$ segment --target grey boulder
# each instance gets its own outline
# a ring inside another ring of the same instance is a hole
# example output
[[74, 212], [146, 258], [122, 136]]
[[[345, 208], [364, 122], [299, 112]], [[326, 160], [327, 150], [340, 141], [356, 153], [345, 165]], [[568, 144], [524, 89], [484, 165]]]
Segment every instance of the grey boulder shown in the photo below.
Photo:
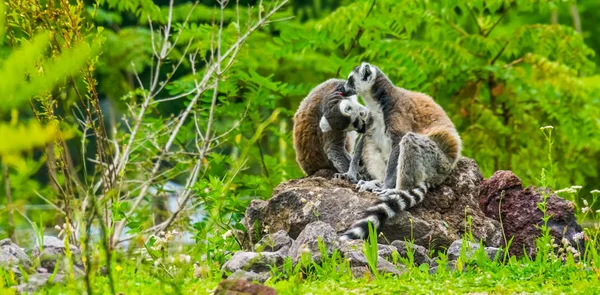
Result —
[[[398, 240], [413, 237], [415, 244], [439, 250], [449, 247], [452, 242], [460, 238], [466, 228], [471, 228], [473, 236], [490, 246], [499, 246], [503, 244], [502, 235], [498, 221], [485, 216], [479, 208], [480, 185], [484, 178], [474, 160], [462, 157], [458, 162], [456, 168], [444, 183], [429, 192], [422, 203], [390, 219], [381, 229], [383, 236], [379, 242]], [[293, 239], [297, 238], [307, 225], [316, 221], [321, 221], [330, 225], [337, 234], [341, 234], [351, 226], [351, 224], [362, 217], [365, 209], [374, 203], [377, 199], [375, 194], [366, 192], [359, 193], [351, 183], [345, 180], [324, 178], [313, 176], [281, 183], [274, 191], [273, 196], [269, 201], [253, 200], [246, 211], [244, 222], [250, 236], [259, 236], [284, 230]]]
[[337, 239], [335, 230], [328, 224], [322, 221], [318, 221], [307, 225], [297, 238], [293, 243], [289, 251], [289, 255], [292, 259], [294, 263], [297, 263], [303, 255], [307, 254], [311, 256], [313, 261], [317, 263], [321, 263], [322, 257], [321, 251], [319, 248], [319, 241], [323, 244], [329, 257], [332, 254], [335, 248], [336, 239]]
[[[449, 261], [457, 261], [461, 254], [462, 248], [463, 240], [457, 240], [452, 243], [447, 252], [447, 256]], [[465, 253], [466, 259], [471, 259], [477, 250], [478, 251], [481, 247], [481, 245], [477, 243], [473, 243], [469, 241], [464, 241], [465, 245]], [[493, 261], [497, 255], [501, 255], [503, 251], [499, 248], [493, 247], [484, 247], [484, 251], [489, 259]]]

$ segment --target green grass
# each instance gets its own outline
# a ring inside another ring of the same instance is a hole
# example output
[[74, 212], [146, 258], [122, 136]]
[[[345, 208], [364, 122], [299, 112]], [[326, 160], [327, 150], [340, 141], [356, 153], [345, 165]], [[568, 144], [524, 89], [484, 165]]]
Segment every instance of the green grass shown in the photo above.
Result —
[[[522, 261], [513, 260], [504, 265], [487, 261], [476, 261], [482, 265], [468, 265], [463, 272], [441, 272], [431, 275], [417, 267], [411, 268], [408, 273], [398, 277], [381, 275], [355, 279], [348, 276], [306, 276], [300, 273], [291, 278], [275, 281], [267, 281], [266, 285], [274, 287], [281, 294], [453, 294], [485, 292], [496, 294], [511, 294], [519, 292], [542, 294], [597, 294], [600, 289], [599, 270], [592, 268], [585, 268], [582, 264], [554, 262], [541, 263]], [[192, 267], [188, 265], [170, 268], [175, 277], [171, 278], [153, 265], [138, 265], [133, 261], [125, 265], [118, 263], [114, 270], [116, 291], [126, 294], [207, 294], [212, 292], [220, 280], [217, 266], [204, 278], [196, 278]], [[54, 285], [43, 290], [38, 294], [81, 294], [85, 287], [83, 280], [77, 280], [63, 285]], [[110, 293], [107, 277], [95, 276], [93, 289], [97, 295]], [[5, 294], [8, 290], [0, 288], [0, 294]]]

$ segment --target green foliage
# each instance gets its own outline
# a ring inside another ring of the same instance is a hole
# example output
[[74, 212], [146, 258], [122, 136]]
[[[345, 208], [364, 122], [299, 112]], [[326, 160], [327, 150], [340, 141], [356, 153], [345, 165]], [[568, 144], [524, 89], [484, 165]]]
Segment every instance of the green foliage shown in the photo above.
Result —
[[370, 221], [368, 224], [369, 233], [368, 238], [363, 245], [363, 251], [368, 263], [368, 266], [375, 276], [379, 276], [378, 267], [378, 257], [379, 259], [378, 250], [378, 246], [377, 231]]
[[[219, 33], [221, 11], [211, 2], [175, 1], [171, 11], [167, 1], [133, 0], [66, 1], [0, 0], [0, 42], [0, 119], [0, 135], [16, 139], [0, 142], [0, 155], [5, 174], [1, 181], [10, 188], [0, 192], [0, 214], [15, 216], [17, 229], [30, 226], [17, 214], [36, 215], [36, 235], [68, 220], [79, 225], [81, 250], [85, 253], [94, 290], [178, 293], [189, 290], [201, 293], [216, 286], [222, 264], [234, 251], [248, 247], [260, 233], [242, 234], [246, 229], [240, 222], [251, 199], [268, 199], [278, 183], [303, 176], [295, 161], [292, 139], [293, 114], [301, 100], [316, 85], [329, 78], [343, 77], [363, 60], [378, 65], [400, 87], [430, 94], [448, 113], [464, 139], [463, 155], [475, 158], [486, 177], [501, 169], [512, 169], [525, 182], [555, 188], [577, 185], [561, 195], [573, 201], [582, 218], [597, 220], [596, 202], [599, 193], [586, 193], [596, 188], [600, 156], [600, 132], [598, 55], [597, 1], [533, 1], [525, 0], [427, 1], [421, 0], [293, 1], [271, 17], [272, 23], [254, 32], [236, 50], [237, 56], [224, 72], [210, 75], [203, 91], [196, 91], [205, 74], [210, 72], [217, 39], [226, 51], [275, 4], [270, 0], [236, 8], [232, 0], [222, 13], [223, 31]], [[465, 272], [447, 272], [448, 261], [443, 253], [439, 255], [437, 274], [430, 275], [425, 266], [413, 267], [412, 248], [407, 259], [393, 257], [410, 265], [408, 274], [398, 278], [382, 276], [351, 279], [349, 262], [336, 251], [331, 257], [320, 243], [323, 264], [316, 264], [306, 256], [296, 266], [288, 259], [268, 283], [282, 294], [337, 292], [367, 294], [478, 292], [505, 293], [546, 291], [550, 293], [594, 293], [598, 286], [598, 269], [590, 263], [599, 259], [598, 226], [586, 228], [586, 251], [581, 259], [572, 254], [554, 256], [555, 243], [543, 225], [538, 258], [518, 260], [504, 252], [503, 266], [478, 251], [467, 258], [466, 249], [456, 266]], [[156, 197], [141, 189], [147, 182], [163, 194], [167, 180], [185, 184], [196, 174], [196, 181], [190, 181], [190, 200], [169, 227], [192, 232], [197, 243], [188, 252], [201, 268], [197, 274], [190, 263], [170, 263], [173, 247], [160, 248], [159, 213], [152, 203]], [[145, 251], [115, 257], [109, 244], [119, 221], [128, 226], [127, 234], [138, 234], [129, 244]], [[377, 272], [377, 236], [373, 231], [364, 249], [371, 270]], [[80, 293], [85, 287], [79, 279], [48, 289], [48, 294]], [[86, 224], [101, 227], [101, 244], [88, 245]], [[583, 31], [579, 34], [570, 22], [573, 3], [579, 8]], [[16, 283], [13, 274], [0, 272], [0, 290]], [[12, 221], [0, 217], [0, 237], [11, 235]], [[55, 209], [47, 212], [21, 210], [27, 205], [44, 203]], [[130, 153], [116, 176], [114, 169], [130, 141]], [[100, 265], [107, 265], [108, 277], [94, 275]], [[190, 224], [192, 212], [200, 211], [204, 215]], [[538, 134], [541, 126], [554, 126], [542, 135]], [[158, 28], [168, 24], [170, 32]], [[505, 237], [508, 248], [513, 237]], [[559, 22], [550, 21], [555, 12]], [[538, 208], [546, 214], [544, 202]]]

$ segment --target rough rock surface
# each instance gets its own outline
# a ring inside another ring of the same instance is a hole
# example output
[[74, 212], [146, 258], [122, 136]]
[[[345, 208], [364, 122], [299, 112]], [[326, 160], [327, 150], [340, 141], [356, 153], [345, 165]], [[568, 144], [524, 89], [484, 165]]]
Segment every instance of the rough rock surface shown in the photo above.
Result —
[[[491, 178], [483, 182], [479, 201], [481, 210], [488, 216], [497, 220], [501, 218], [505, 234], [508, 239], [514, 237], [508, 253], [519, 256], [524, 255], [523, 248], [531, 256], [535, 254], [536, 249], [535, 240], [540, 234], [539, 226], [543, 224], [542, 218], [543, 214], [539, 209], [537, 204], [543, 200], [542, 190], [532, 187], [523, 188], [521, 180], [511, 171], [497, 171]], [[547, 200], [547, 213], [551, 215], [548, 225], [551, 229], [550, 233], [559, 241], [564, 237], [573, 245], [584, 241], [577, 241], [572, 237], [583, 230], [576, 220], [574, 213], [574, 205], [570, 202], [551, 193]], [[579, 243], [579, 249], [584, 249], [583, 245]]]
[[[357, 251], [353, 251], [345, 254], [345, 258], [349, 260], [351, 269], [353, 276], [358, 278], [363, 277], [366, 272], [369, 272], [368, 265], [368, 261], [366, 257], [362, 252]], [[377, 262], [377, 268], [378, 272], [383, 273], [388, 273], [398, 275], [400, 275], [406, 272], [406, 268], [402, 265], [397, 266], [386, 260], [383, 257], [379, 256]]]
[[0, 268], [3, 268], [7, 270], [10, 269], [16, 275], [20, 277], [21, 273], [18, 267], [20, 265], [25, 268], [29, 268], [32, 264], [30, 260], [25, 251], [15, 244], [9, 239], [0, 240]]
[[63, 283], [65, 280], [65, 276], [61, 274], [56, 274], [51, 282], [50, 279], [52, 277], [52, 273], [47, 273], [41, 272], [43, 273], [36, 273], [29, 276], [29, 280], [26, 282], [17, 286], [17, 293], [32, 293], [37, 291], [44, 286], [51, 283], [56, 284]]
[[317, 221], [306, 226], [293, 243], [289, 251], [289, 255], [295, 264], [301, 257], [305, 253], [310, 252], [311, 255], [314, 262], [320, 263], [321, 259], [321, 252], [319, 248], [319, 240], [325, 245], [329, 256], [333, 253], [336, 240], [336, 233], [330, 225], [321, 221]]
[[[447, 254], [449, 261], [457, 261], [461, 254], [463, 240], [455, 240], [448, 249]], [[482, 247], [476, 243], [472, 243], [468, 241], [465, 241], [466, 250], [465, 253], [467, 259], [470, 259], [476, 251]], [[493, 261], [498, 253], [502, 254], [502, 250], [498, 248], [494, 247], [484, 247], [484, 250], [489, 259]]]
[[222, 270], [224, 272], [235, 272], [239, 270], [256, 272], [257, 273], [270, 271], [270, 266], [275, 265], [281, 265], [284, 261], [285, 253], [279, 252], [263, 252], [259, 253], [253, 252], [245, 252], [242, 251], [235, 253], [233, 257], [223, 265]]
[[289, 237], [285, 231], [281, 230], [275, 233], [266, 235], [257, 243], [256, 247], [259, 251], [263, 251], [274, 252], [286, 247], [288, 248], [292, 246], [293, 240]]
[[217, 288], [214, 293], [216, 295], [276, 295], [277, 293], [273, 288], [258, 284], [255, 284], [246, 280], [225, 280], [220, 282]]
[[[455, 240], [460, 238], [466, 228], [467, 216], [472, 218], [472, 230], [475, 238], [483, 240], [486, 245], [499, 246], [503, 244], [499, 223], [495, 220], [485, 216], [479, 208], [479, 185], [484, 179], [474, 160], [461, 157], [455, 170], [443, 184], [428, 193], [423, 203], [389, 220], [381, 230], [388, 241], [401, 240], [413, 236], [416, 244], [428, 247], [433, 246], [438, 249], [447, 247]], [[253, 236], [285, 230], [291, 238], [297, 238], [307, 225], [318, 220], [330, 224], [338, 234], [346, 230], [353, 222], [362, 217], [363, 212], [376, 200], [376, 195], [368, 192], [358, 193], [354, 185], [347, 181], [320, 177], [308, 177], [280, 184], [275, 190], [272, 198], [268, 201], [253, 200], [246, 212], [245, 226]]]
[[241, 279], [246, 280], [251, 282], [255, 281], [260, 283], [264, 283], [266, 280], [270, 278], [270, 274], [271, 273], [267, 272], [258, 273], [250, 271], [245, 271], [240, 269], [236, 271], [228, 277], [228, 279], [233, 280], [239, 280]]
[[413, 253], [414, 264], [418, 266], [422, 264], [430, 264], [431, 266], [432, 261], [429, 256], [426, 248], [422, 246], [404, 242], [405, 241], [396, 240], [390, 244], [398, 250], [399, 256], [404, 258], [408, 258], [408, 250], [411, 249]]
[[[53, 272], [56, 265], [58, 259], [62, 259], [65, 258], [65, 253], [66, 249], [64, 241], [52, 236], [44, 236], [43, 249], [40, 254], [39, 246], [34, 247], [31, 253], [32, 257], [40, 259], [40, 266], [46, 269], [50, 272]], [[75, 246], [69, 243], [69, 246], [72, 256], [77, 274], [83, 274], [83, 265], [81, 261], [81, 255], [80, 250]], [[60, 265], [65, 266], [68, 264], [61, 262]]]

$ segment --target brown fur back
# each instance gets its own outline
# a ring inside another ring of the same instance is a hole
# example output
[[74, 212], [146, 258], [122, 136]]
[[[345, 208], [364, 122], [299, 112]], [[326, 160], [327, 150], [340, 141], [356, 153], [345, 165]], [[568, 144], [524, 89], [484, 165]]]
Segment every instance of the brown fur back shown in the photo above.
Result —
[[396, 99], [390, 107], [399, 115], [388, 118], [386, 125], [391, 133], [404, 134], [408, 132], [413, 132], [421, 134], [428, 135], [451, 159], [456, 160], [460, 154], [461, 147], [462, 143], [454, 125], [445, 112], [430, 96], [422, 93], [410, 91], [399, 87], [391, 86], [395, 89], [389, 89], [394, 95]]
[[334, 91], [337, 87], [345, 82], [344, 80], [334, 79], [329, 79], [313, 89], [301, 103], [294, 117], [293, 137], [294, 147], [296, 154], [296, 159], [299, 165], [306, 175], [311, 175], [319, 170], [324, 169], [336, 170], [328, 158], [323, 147], [323, 136], [319, 126], [321, 114], [320, 105], [324, 97]]

